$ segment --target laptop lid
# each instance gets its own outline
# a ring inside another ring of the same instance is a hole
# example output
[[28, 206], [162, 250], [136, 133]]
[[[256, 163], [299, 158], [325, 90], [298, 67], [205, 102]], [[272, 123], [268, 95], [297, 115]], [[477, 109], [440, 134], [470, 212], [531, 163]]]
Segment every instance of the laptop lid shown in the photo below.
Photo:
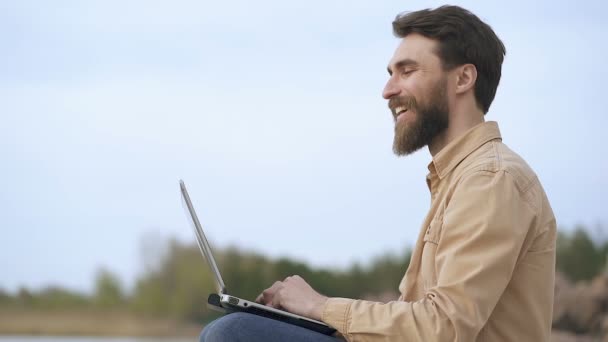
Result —
[[226, 288], [214, 258], [212, 254], [211, 249], [202, 228], [192, 204], [184, 182], [180, 179], [180, 186], [183, 200], [185, 201], [187, 208], [189, 212], [199, 247], [214, 275], [216, 280], [216, 285], [220, 294], [227, 294]]

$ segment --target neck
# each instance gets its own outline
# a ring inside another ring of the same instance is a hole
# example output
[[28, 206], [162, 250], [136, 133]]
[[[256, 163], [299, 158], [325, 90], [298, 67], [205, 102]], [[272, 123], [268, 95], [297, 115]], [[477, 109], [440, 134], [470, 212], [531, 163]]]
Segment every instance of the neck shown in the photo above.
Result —
[[479, 124], [485, 122], [484, 115], [480, 109], [475, 106], [474, 107], [464, 108], [461, 110], [455, 110], [449, 114], [450, 120], [448, 128], [434, 138], [428, 146], [431, 156], [433, 157], [452, 141], [462, 135], [470, 129]]

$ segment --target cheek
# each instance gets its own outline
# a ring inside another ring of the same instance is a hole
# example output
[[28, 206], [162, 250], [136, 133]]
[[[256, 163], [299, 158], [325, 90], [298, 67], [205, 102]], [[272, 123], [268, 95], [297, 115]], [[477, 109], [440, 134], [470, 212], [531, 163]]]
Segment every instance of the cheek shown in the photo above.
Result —
[[430, 82], [424, 82], [426, 83], [419, 82], [421, 83], [417, 83], [415, 89], [412, 90], [412, 94], [415, 98], [418, 106], [421, 107], [427, 106], [432, 99], [434, 90], [437, 85]]
[[404, 93], [409, 96], [414, 97], [418, 101], [424, 100], [427, 86], [427, 82], [418, 75], [414, 75], [403, 82]]

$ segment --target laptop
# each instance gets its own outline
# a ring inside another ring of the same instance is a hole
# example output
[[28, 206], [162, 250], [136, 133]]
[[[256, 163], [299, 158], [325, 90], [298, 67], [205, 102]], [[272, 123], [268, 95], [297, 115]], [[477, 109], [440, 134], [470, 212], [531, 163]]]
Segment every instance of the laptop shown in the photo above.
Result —
[[328, 335], [333, 334], [336, 330], [322, 322], [274, 308], [252, 301], [246, 300], [229, 294], [222, 277], [202, 228], [192, 204], [184, 182], [180, 179], [180, 185], [182, 197], [188, 209], [194, 229], [198, 245], [214, 276], [216, 281], [217, 293], [209, 295], [208, 304], [212, 308], [225, 313], [240, 312], [245, 312], [289, 323]]

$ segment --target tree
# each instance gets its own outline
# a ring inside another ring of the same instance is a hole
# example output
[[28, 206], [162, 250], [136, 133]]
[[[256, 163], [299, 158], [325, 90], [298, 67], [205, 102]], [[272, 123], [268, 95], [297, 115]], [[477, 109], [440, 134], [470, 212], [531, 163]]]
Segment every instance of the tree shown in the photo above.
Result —
[[105, 268], [102, 268], [97, 271], [95, 283], [95, 289], [94, 302], [96, 306], [103, 308], [114, 308], [124, 304], [125, 300], [118, 277]]
[[598, 274], [603, 268], [605, 261], [605, 257], [600, 247], [596, 246], [590, 238], [584, 227], [578, 226], [571, 235], [559, 232], [558, 236], [557, 247], [557, 269], [561, 271], [573, 281], [589, 280]]

